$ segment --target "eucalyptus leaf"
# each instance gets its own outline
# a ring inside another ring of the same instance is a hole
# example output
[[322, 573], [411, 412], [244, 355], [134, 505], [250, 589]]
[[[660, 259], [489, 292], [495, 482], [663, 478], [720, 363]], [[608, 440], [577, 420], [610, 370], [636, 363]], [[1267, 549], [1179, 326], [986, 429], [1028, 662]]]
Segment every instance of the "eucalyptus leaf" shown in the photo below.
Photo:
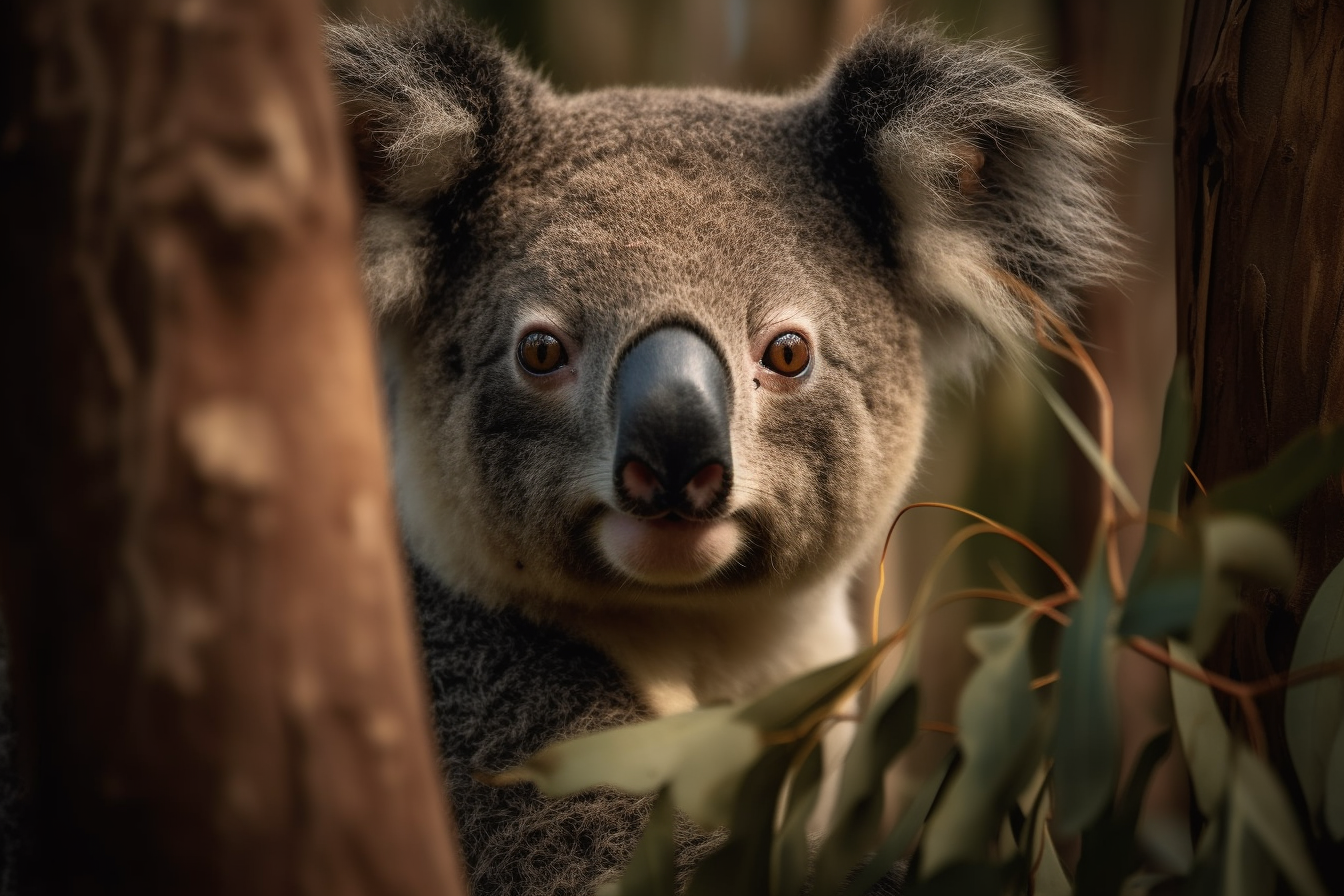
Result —
[[[1319, 831], [1321, 811], [1327, 801], [1327, 771], [1333, 761], [1331, 755], [1344, 714], [1344, 681], [1338, 675], [1305, 682], [1288, 689], [1285, 699], [1285, 729], [1291, 758], [1305, 797], [1311, 822]], [[1294, 651], [1290, 668], [1298, 670], [1333, 659], [1344, 657], [1344, 561], [1326, 578], [1307, 609]], [[1344, 783], [1344, 779], [1336, 776], [1336, 789]]]
[[701, 825], [711, 828], [727, 823], [729, 803], [739, 776], [751, 765], [765, 745], [759, 729], [736, 718], [739, 708], [723, 705], [607, 730], [549, 746], [519, 766], [493, 778], [496, 784], [531, 781], [547, 796], [564, 796], [598, 786], [609, 786], [628, 793], [643, 794], [669, 787], [671, 800]]
[[1326, 794], [1323, 814], [1327, 831], [1336, 840], [1344, 840], [1344, 717], [1341, 717], [1339, 728], [1335, 737], [1328, 764], [1326, 778]]
[[912, 740], [916, 731], [918, 708], [918, 694], [915, 685], [906, 685], [895, 693], [889, 688], [869, 712], [856, 733], [845, 762], [836, 804], [833, 810], [831, 828], [817, 856], [814, 888], [818, 893], [836, 892], [859, 860], [878, 843], [884, 802], [884, 774], [889, 765]]
[[1155, 888], [1170, 880], [1171, 876], [1167, 874], [1155, 872], [1139, 872], [1128, 877], [1124, 882], [1120, 890], [1121, 896], [1145, 896]]
[[932, 876], [959, 864], [983, 860], [996, 833], [1003, 810], [1013, 799], [1038, 762], [1041, 748], [1041, 706], [1031, 688], [1032, 677], [1029, 650], [1035, 614], [1027, 610], [994, 627], [1008, 630], [1012, 636], [985, 639], [996, 647], [967, 679], [958, 706], [957, 721], [963, 761], [926, 826], [921, 848], [924, 870]]
[[1040, 855], [1035, 858], [1032, 893], [1038, 896], [1069, 896], [1074, 890], [1055, 847], [1049, 828], [1042, 818]]
[[1143, 796], [1157, 764], [1170, 750], [1172, 742], [1171, 732], [1167, 731], [1152, 738], [1142, 750], [1119, 797], [1110, 812], [1097, 819], [1083, 832], [1081, 853], [1076, 874], [1077, 891], [1092, 896], [1109, 896], [1120, 893], [1127, 878], [1138, 869], [1141, 857], [1137, 844], [1136, 832]]
[[1185, 475], [1185, 465], [1189, 452], [1192, 405], [1189, 377], [1188, 361], [1184, 357], [1177, 359], [1165, 397], [1159, 451], [1150, 488], [1149, 510], [1175, 516], [1181, 505], [1181, 484]]
[[1288, 796], [1273, 770], [1250, 750], [1238, 744], [1234, 751], [1229, 806], [1229, 852], [1232, 848], [1231, 838], [1237, 827], [1243, 825], [1252, 831], [1299, 896], [1326, 896], [1326, 891], [1316, 872]]
[[1326, 479], [1344, 470], [1344, 426], [1308, 431], [1294, 440], [1263, 467], [1249, 474], [1222, 484], [1210, 492], [1208, 504], [1216, 510], [1251, 512], [1279, 518], [1295, 507]]
[[1189, 635], [1189, 644], [1196, 657], [1203, 657], [1213, 648], [1230, 618], [1240, 609], [1238, 584], [1227, 577], [1216, 575], [1205, 575], [1202, 580], [1200, 601]]
[[1201, 835], [1196, 852], [1194, 864], [1184, 890], [1185, 896], [1225, 896], [1223, 883], [1226, 848], [1226, 821], [1221, 813], [1210, 818]]
[[1224, 856], [1225, 870], [1223, 876], [1226, 888], [1224, 896], [1273, 896], [1277, 879], [1274, 865], [1269, 855], [1257, 840], [1244, 817], [1234, 811], [1229, 818], [1229, 827]]
[[947, 778], [948, 773], [958, 758], [956, 749], [949, 751], [934, 772], [923, 781], [897, 823], [871, 858], [850, 880], [841, 896], [862, 896], [881, 880], [910, 848], [926, 820]]
[[1148, 505], [1150, 514], [1163, 514], [1170, 518], [1167, 525], [1149, 522], [1130, 584], [1119, 631], [1122, 637], [1139, 636], [1158, 640], [1170, 634], [1187, 631], [1193, 623], [1202, 587], [1198, 551], [1190, 541], [1168, 527], [1176, 519], [1181, 506], [1181, 489], [1190, 442], [1191, 408], [1188, 363], [1182, 358], [1177, 361], [1166, 392], [1158, 458], [1155, 464]]
[[1194, 624], [1200, 604], [1204, 578], [1201, 570], [1197, 568], [1161, 574], [1134, 581], [1124, 605], [1118, 628], [1120, 638], [1141, 637], [1157, 641], [1169, 635], [1187, 633]]
[[738, 716], [743, 722], [767, 732], [776, 732], [792, 729], [811, 717], [836, 705], [856, 690], [861, 683], [860, 679], [869, 672], [878, 656], [886, 647], [885, 641], [868, 648], [849, 658], [806, 674], [777, 688], [738, 711]]
[[1053, 814], [1052, 807], [1050, 775], [1048, 771], [1041, 775], [1041, 781], [1026, 820], [1022, 853], [1030, 871], [1031, 886], [1030, 892], [1039, 896], [1068, 896], [1074, 888], [1061, 862], [1051, 836], [1048, 823]]
[[783, 821], [774, 843], [774, 863], [773, 892], [778, 896], [796, 896], [805, 889], [810, 867], [810, 847], [808, 825], [818, 801], [823, 770], [823, 745], [815, 743], [790, 782], [788, 802]]
[[[1209, 686], [1176, 670], [1170, 670], [1170, 683], [1176, 723], [1199, 808], [1207, 818], [1217, 817], [1223, 804], [1229, 773], [1232, 749], [1232, 740]], [[1195, 666], [1199, 665], [1198, 658], [1190, 647], [1174, 639], [1168, 639], [1168, 651], [1173, 658]]]
[[686, 891], [686, 896], [713, 896], [730, 893], [740, 896], [769, 896], [773, 832], [777, 799], [798, 745], [792, 743], [770, 746], [744, 775], [733, 803], [730, 834], [723, 846], [699, 862]]
[[963, 863], [946, 867], [923, 880], [909, 892], [909, 896], [1000, 896], [1005, 892], [1006, 886], [1015, 876], [1010, 868], [984, 863]]
[[598, 896], [674, 896], [676, 887], [675, 878], [675, 809], [665, 790], [655, 799], [643, 834], [620, 880], [604, 884], [598, 891]]
[[1228, 617], [1238, 610], [1239, 578], [1247, 577], [1281, 589], [1290, 588], [1296, 573], [1296, 562], [1292, 546], [1279, 528], [1265, 519], [1245, 513], [1224, 513], [1210, 516], [1203, 521], [1200, 533], [1203, 545], [1204, 571], [1203, 593], [1191, 634], [1191, 645], [1199, 656], [1205, 655], [1221, 633]]
[[1086, 426], [1079, 419], [1067, 403], [1040, 370], [1030, 365], [1024, 365], [1023, 369], [1029, 381], [1035, 386], [1089, 462], [1107, 484], [1127, 513], [1133, 516], [1139, 515], [1140, 508], [1132, 493], [1113, 465], [1109, 462]]
[[669, 793], [675, 805], [705, 829], [711, 829], [727, 825], [739, 790], [741, 777], [761, 753], [763, 743], [759, 731], [748, 728], [738, 719], [732, 724], [688, 744], [683, 761], [669, 781]]
[[1247, 577], [1279, 589], [1286, 589], [1292, 586], [1298, 570], [1292, 545], [1279, 527], [1259, 517], [1244, 513], [1227, 513], [1210, 516], [1202, 525], [1205, 567], [1212, 572]]
[[1111, 644], [1116, 606], [1107, 571], [1104, 549], [1098, 548], [1080, 589], [1080, 598], [1070, 612], [1071, 623], [1064, 632], [1060, 654], [1058, 691], [1059, 711], [1051, 751], [1054, 757], [1053, 776], [1056, 788], [1055, 825], [1060, 833], [1076, 834], [1100, 814], [1113, 797], [1120, 758], [1119, 713], [1114, 679], [1115, 659]]

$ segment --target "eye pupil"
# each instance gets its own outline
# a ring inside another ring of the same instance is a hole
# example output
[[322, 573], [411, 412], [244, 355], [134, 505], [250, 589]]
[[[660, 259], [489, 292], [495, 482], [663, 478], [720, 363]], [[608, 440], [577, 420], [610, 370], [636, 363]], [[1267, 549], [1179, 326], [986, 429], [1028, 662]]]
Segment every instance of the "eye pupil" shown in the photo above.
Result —
[[563, 345], [554, 335], [543, 331], [534, 331], [529, 333], [520, 341], [517, 354], [519, 362], [526, 371], [535, 375], [542, 375], [553, 372], [563, 366], [567, 360], [567, 354]]
[[797, 332], [788, 332], [776, 337], [767, 348], [761, 363], [771, 370], [784, 376], [797, 377], [807, 370], [810, 360], [810, 351], [807, 341]]

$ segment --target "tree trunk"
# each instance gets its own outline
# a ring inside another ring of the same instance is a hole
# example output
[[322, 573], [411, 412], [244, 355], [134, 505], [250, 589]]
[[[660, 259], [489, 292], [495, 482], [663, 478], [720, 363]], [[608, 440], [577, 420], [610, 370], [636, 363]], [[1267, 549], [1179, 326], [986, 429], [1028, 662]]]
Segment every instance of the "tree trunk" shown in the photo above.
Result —
[[[1328, 2], [1250, 2], [1246, 0], [1191, 0], [1187, 5], [1176, 139], [1178, 299], [1178, 342], [1191, 357], [1196, 431], [1192, 467], [1207, 487], [1259, 466], [1304, 429], [1326, 423], [1344, 423], [1344, 245], [1340, 222], [1344, 191], [1344, 5]], [[1245, 607], [1207, 662], [1212, 668], [1247, 681], [1287, 668], [1302, 615], [1321, 581], [1344, 555], [1344, 498], [1337, 475], [1284, 522], [1295, 541], [1301, 572], [1290, 594], [1252, 588], [1245, 593]], [[1289, 781], [1293, 780], [1282, 724], [1283, 694], [1277, 691], [1262, 702], [1273, 762]], [[1235, 707], [1227, 707], [1234, 725], [1241, 721]]]
[[33, 796], [42, 888], [59, 893], [463, 893], [429, 727], [391, 512], [372, 349], [354, 263], [352, 180], [326, 78], [316, 6], [309, 0], [23, 0], [0, 11], [7, 78], [0, 184], [4, 196], [6, 300], [0, 330], [3, 492], [0, 496], [0, 591], [10, 635], [22, 765]]

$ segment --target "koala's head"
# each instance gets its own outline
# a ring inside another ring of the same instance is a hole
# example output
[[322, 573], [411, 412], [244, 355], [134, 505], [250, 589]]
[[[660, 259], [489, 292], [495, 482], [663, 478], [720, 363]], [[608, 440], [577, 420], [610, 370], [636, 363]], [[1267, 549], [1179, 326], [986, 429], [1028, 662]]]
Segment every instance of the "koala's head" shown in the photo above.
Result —
[[450, 583], [491, 601], [604, 605], [746, 602], [847, 573], [878, 542], [917, 464], [931, 382], [969, 369], [990, 351], [1030, 340], [1032, 314], [1013, 285], [1024, 283], [1065, 316], [1073, 289], [1106, 273], [1115, 249], [1115, 226], [1095, 179], [1114, 136], [1022, 57], [997, 47], [952, 44], [927, 27], [877, 26], [807, 90], [783, 96], [649, 89], [560, 94], [484, 36], [450, 14], [431, 12], [400, 26], [333, 26], [329, 52], [352, 128], [367, 200], [362, 241], [367, 289], [388, 357], [399, 504], [410, 549]]

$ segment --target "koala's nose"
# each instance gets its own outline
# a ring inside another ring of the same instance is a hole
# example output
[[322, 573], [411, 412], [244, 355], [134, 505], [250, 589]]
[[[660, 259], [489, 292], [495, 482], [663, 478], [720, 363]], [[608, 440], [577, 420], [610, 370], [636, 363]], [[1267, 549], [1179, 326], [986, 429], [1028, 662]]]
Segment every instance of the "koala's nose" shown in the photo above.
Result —
[[731, 485], [732, 468], [727, 377], [721, 358], [703, 338], [684, 327], [669, 327], [654, 331], [639, 341], [620, 362], [615, 380], [616, 442], [614, 477], [617, 492], [625, 511], [650, 517], [670, 511], [692, 518], [710, 515], [722, 507]]

